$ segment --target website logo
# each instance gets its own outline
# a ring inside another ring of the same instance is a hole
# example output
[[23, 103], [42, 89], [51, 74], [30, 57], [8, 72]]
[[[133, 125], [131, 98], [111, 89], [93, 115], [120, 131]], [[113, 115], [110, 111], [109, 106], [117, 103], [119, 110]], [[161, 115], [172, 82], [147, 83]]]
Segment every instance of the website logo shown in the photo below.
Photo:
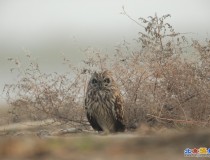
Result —
[[194, 148], [190, 149], [191, 148], [186, 148], [184, 151], [184, 156], [187, 157], [210, 157], [210, 148], [202, 147], [198, 148]]

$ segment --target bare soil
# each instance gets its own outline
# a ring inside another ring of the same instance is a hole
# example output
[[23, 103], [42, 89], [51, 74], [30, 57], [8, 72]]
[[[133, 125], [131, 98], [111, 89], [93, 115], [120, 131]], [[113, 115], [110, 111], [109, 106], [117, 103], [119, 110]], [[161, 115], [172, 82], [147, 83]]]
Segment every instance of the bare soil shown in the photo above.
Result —
[[[72, 159], [85, 160], [89, 159], [98, 160], [137, 160], [141, 159], [146, 160], [152, 159], [161, 160], [165, 160], [190, 159], [185, 157], [184, 156], [184, 149], [198, 147], [210, 147], [210, 130], [201, 130], [179, 131], [168, 129], [157, 130], [153, 128], [141, 127], [138, 131], [104, 135], [103, 133], [89, 132], [73, 128], [71, 128], [64, 130], [52, 131], [48, 129], [46, 130], [35, 127], [20, 127], [20, 124], [12, 124], [11, 126], [7, 126], [6, 130], [2, 129], [6, 126], [0, 127], [0, 159], [5, 160], [67, 160]], [[38, 122], [34, 122], [33, 125], [39, 124]], [[189, 158], [193, 160], [198, 158]], [[26, 125], [30, 124], [27, 121]], [[205, 159], [204, 157], [199, 159]]]

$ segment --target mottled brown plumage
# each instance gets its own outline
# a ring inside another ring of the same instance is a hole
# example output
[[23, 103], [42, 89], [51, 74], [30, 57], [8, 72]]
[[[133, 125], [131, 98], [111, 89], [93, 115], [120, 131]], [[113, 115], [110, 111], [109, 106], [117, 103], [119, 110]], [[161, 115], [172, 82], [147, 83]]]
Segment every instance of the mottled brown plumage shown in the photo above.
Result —
[[112, 76], [111, 72], [107, 71], [102, 72], [98, 73], [95, 72], [90, 79], [87, 90], [85, 100], [85, 107], [87, 115], [88, 120], [93, 128], [98, 131], [113, 132], [121, 132], [125, 130], [123, 104], [123, 100], [119, 90]]

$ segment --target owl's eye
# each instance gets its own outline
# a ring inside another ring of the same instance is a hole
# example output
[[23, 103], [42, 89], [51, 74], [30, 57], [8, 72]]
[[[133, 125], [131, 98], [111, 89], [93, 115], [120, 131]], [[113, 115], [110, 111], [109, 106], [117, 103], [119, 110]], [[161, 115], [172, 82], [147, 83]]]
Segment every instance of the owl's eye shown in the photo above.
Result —
[[96, 78], [95, 80], [94, 78], [92, 81], [92, 84], [96, 84], [97, 82]]
[[110, 83], [110, 79], [108, 78], [107, 78], [103, 80], [105, 81], [103, 82]]

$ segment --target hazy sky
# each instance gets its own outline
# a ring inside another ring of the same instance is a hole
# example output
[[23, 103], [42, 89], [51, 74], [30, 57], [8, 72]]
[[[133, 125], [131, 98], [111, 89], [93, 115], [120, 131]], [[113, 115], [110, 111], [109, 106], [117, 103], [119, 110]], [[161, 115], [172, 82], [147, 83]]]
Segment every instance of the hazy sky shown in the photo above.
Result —
[[[154, 15], [155, 11], [159, 15], [170, 13], [172, 15], [171, 22], [178, 31], [187, 32], [193, 32], [197, 34], [203, 35], [210, 31], [210, 0], [87, 0], [89, 1], [81, 0], [0, 0], [0, 36], [1, 48], [6, 46], [9, 48], [15, 47], [15, 49], [27, 48], [32, 50], [37, 47], [41, 47], [44, 48], [47, 44], [51, 45], [52, 44], [59, 49], [56, 51], [62, 50], [62, 47], [70, 46], [76, 40], [77, 43], [83, 45], [88, 45], [109, 47], [118, 43], [124, 39], [135, 38], [136, 34], [140, 28], [127, 18], [120, 14], [123, 4], [127, 11], [133, 18], [146, 17], [150, 15]], [[21, 53], [17, 51], [13, 53], [16, 54]]]
[[119, 44], [123, 39], [132, 42], [132, 38], [136, 38], [138, 31], [142, 29], [126, 17], [120, 14], [123, 5], [129, 15], [136, 19], [140, 17], [147, 17], [156, 13], [159, 15], [168, 14], [168, 13], [172, 15], [170, 22], [178, 32], [192, 32], [196, 34], [192, 35], [199, 38], [209, 36], [210, 32], [210, 0], [0, 0], [0, 72], [1, 76], [0, 85], [0, 89], [2, 89], [3, 84], [9, 80], [12, 82], [9, 71], [10, 66], [6, 60], [9, 57], [21, 57], [24, 55], [23, 48], [30, 50], [32, 55], [40, 61], [49, 70], [53, 70], [59, 66], [61, 61], [60, 54], [62, 52], [69, 57], [76, 63], [81, 59], [82, 55], [80, 49], [90, 46], [104, 50], [112, 51], [115, 45]]

